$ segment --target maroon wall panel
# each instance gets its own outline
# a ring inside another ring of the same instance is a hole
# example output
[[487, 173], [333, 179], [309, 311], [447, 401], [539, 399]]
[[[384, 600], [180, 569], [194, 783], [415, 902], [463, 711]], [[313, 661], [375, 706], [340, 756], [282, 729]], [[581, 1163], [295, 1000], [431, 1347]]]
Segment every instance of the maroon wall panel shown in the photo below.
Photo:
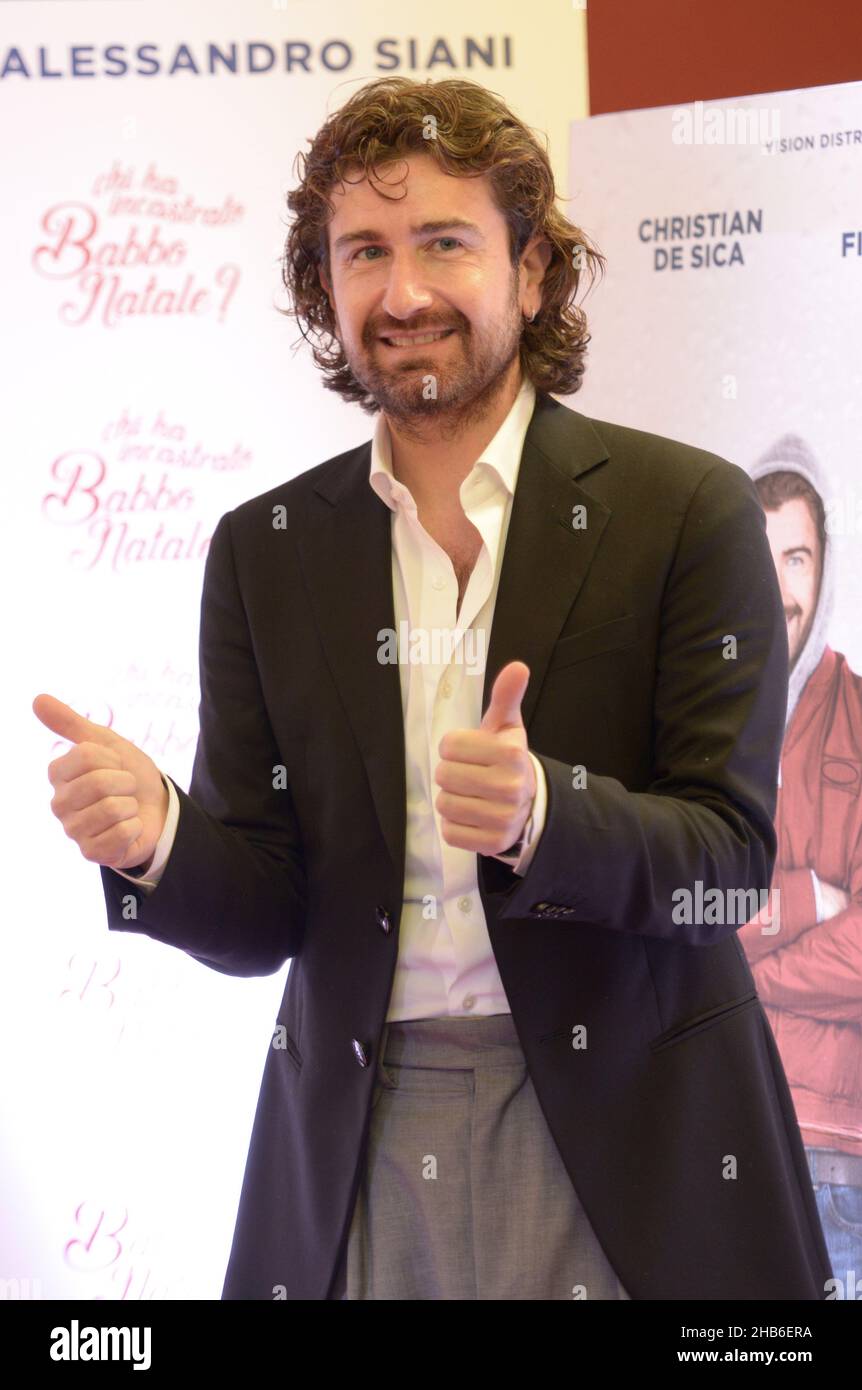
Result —
[[862, 80], [862, 0], [737, 0], [723, 0], [716, 4], [703, 0], [587, 0], [591, 114]]

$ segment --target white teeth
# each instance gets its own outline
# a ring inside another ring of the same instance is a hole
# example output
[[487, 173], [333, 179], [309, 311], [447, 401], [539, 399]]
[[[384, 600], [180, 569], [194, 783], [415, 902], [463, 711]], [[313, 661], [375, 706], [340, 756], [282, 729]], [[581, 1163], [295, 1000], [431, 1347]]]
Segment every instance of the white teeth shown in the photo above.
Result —
[[411, 346], [427, 344], [436, 341], [446, 335], [450, 330], [446, 329], [439, 332], [405, 338], [395, 337], [391, 337], [387, 339], [390, 344], [396, 346]]

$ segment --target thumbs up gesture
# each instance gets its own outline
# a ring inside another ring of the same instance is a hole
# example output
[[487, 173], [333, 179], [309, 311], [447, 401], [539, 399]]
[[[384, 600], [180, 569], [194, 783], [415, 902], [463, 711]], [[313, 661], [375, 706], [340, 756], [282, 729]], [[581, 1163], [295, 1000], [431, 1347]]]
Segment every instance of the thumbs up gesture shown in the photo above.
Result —
[[486, 856], [505, 852], [521, 835], [536, 792], [535, 770], [528, 751], [526, 730], [521, 717], [521, 704], [529, 679], [530, 671], [524, 662], [512, 661], [497, 674], [489, 704], [479, 730], [448, 731], [437, 746], [441, 759], [435, 771], [435, 779], [442, 789], [434, 803], [442, 818], [441, 832], [446, 843]]
[[32, 710], [44, 725], [76, 746], [48, 764], [48, 777], [56, 792], [51, 802], [52, 813], [60, 820], [67, 835], [77, 843], [85, 859], [117, 870], [149, 865], [167, 816], [169, 796], [156, 764], [132, 743], [105, 726], [90, 721], [53, 696], [41, 693], [33, 701]]

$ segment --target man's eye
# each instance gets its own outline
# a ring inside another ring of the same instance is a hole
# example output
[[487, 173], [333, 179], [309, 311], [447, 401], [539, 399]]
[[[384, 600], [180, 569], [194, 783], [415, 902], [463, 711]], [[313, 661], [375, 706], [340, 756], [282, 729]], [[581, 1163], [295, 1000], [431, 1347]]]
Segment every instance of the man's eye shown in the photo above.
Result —
[[[452, 242], [457, 246], [461, 246], [465, 244], [459, 239], [451, 236], [442, 236], [437, 238], [431, 244], [445, 241]], [[351, 261], [355, 260], [366, 251], [375, 250], [381, 250], [382, 248], [378, 246], [371, 245], [362, 248], [358, 251], [352, 254], [350, 258]]]

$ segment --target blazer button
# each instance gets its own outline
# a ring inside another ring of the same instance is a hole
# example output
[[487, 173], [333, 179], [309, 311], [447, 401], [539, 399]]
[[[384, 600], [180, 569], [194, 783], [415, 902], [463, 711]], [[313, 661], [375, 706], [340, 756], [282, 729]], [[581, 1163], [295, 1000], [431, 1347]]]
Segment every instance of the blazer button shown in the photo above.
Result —
[[378, 905], [376, 908], [376, 918], [377, 924], [385, 934], [389, 934], [392, 929], [391, 921], [387, 910], [383, 907]]
[[353, 1050], [357, 1060], [361, 1066], [366, 1067], [369, 1065], [369, 1060], [365, 1050], [361, 1042], [353, 1038], [352, 1043]]

